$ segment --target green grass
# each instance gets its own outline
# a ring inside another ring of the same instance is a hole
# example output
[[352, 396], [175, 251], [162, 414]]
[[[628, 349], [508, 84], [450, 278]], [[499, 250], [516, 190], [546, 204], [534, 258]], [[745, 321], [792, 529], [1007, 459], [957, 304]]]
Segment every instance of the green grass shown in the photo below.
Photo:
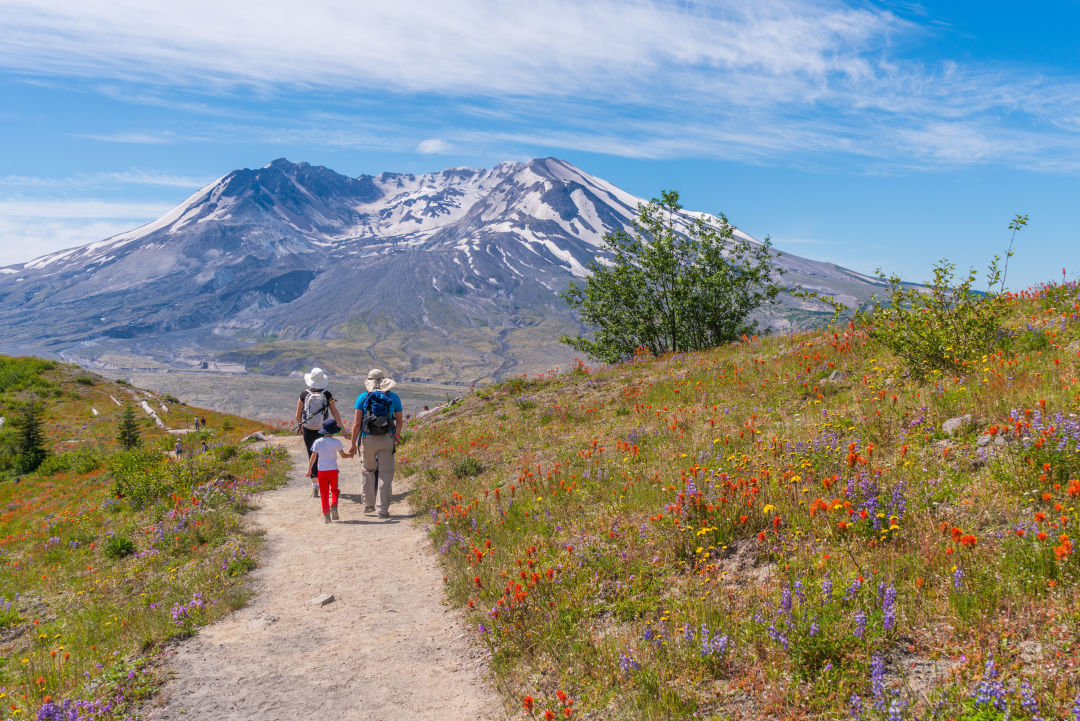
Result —
[[[902, 719], [1000, 719], [1004, 713], [971, 695], [999, 684], [1012, 719], [1033, 719], [1032, 702], [1042, 718], [1071, 718], [1078, 688], [1080, 541], [1080, 357], [1080, 309], [1075, 286], [1050, 286], [1011, 302], [1009, 324], [1016, 334], [1008, 352], [988, 354], [955, 373], [913, 379], [904, 363], [855, 327], [752, 340], [704, 353], [646, 359], [613, 367], [507, 381], [413, 424], [398, 459], [424, 479], [413, 496], [445, 565], [448, 596], [466, 610], [504, 691], [519, 706], [531, 697], [534, 713], [565, 713], [559, 690], [573, 699], [571, 716], [612, 719], [848, 718], [856, 695], [863, 719], [885, 719], [891, 706]], [[976, 424], [951, 439], [940, 429], [944, 420], [970, 412]]]
[[[244, 577], [256, 564], [261, 540], [243, 520], [255, 494], [283, 481], [286, 463], [282, 453], [244, 450], [236, 445], [241, 437], [265, 426], [242, 419], [173, 404], [153, 394], [140, 392], [168, 426], [189, 427], [195, 413], [206, 416], [211, 428], [186, 438], [190, 452], [180, 462], [166, 454], [175, 439], [161, 431], [138, 408], [143, 444], [141, 451], [120, 453], [115, 437], [122, 407], [112, 400], [131, 401], [131, 389], [66, 365], [30, 359], [0, 358], [0, 378], [14, 378], [0, 393], [0, 415], [11, 417], [11, 410], [33, 397], [43, 402], [42, 423], [51, 453], [38, 472], [15, 479], [10, 471], [0, 473], [0, 690], [5, 717], [32, 718], [40, 708], [80, 705], [84, 717], [91, 717], [88, 707], [111, 705], [109, 713], [94, 713], [94, 719], [129, 718], [140, 701], [152, 694], [161, 680], [159, 656], [170, 639], [186, 636], [247, 601]], [[205, 454], [191, 452], [204, 439], [213, 447]], [[9, 424], [4, 435], [18, 433]]]

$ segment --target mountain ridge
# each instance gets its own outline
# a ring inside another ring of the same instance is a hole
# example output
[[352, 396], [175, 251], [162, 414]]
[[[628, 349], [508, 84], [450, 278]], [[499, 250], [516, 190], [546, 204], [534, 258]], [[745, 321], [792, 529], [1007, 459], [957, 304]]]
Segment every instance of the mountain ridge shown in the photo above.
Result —
[[[11, 266], [0, 272], [0, 325], [7, 347], [93, 359], [119, 351], [182, 366], [199, 359], [238, 363], [266, 372], [281, 372], [330, 354], [341, 372], [360, 373], [372, 363], [390, 367], [405, 375], [441, 381], [492, 380], [569, 361], [572, 354], [557, 338], [584, 330], [557, 295], [570, 281], [586, 278], [588, 265], [601, 251], [603, 235], [630, 226], [641, 199], [556, 157], [507, 162], [485, 169], [459, 167], [421, 174], [387, 172], [349, 177], [322, 166], [279, 158], [258, 169], [237, 169], [202, 188], [157, 220], [111, 238]], [[875, 279], [832, 265], [781, 253], [776, 261], [798, 284], [857, 303], [879, 287]], [[815, 323], [824, 312], [814, 304], [789, 297], [762, 319], [783, 331]], [[759, 242], [736, 229], [737, 237]]]

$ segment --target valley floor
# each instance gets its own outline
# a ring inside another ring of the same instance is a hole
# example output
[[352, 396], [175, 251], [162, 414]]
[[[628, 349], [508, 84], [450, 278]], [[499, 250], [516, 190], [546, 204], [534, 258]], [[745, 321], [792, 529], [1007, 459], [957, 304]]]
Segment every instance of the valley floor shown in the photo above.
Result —
[[[359, 459], [341, 459], [341, 521], [325, 525], [304, 473], [306, 458], [299, 436], [284, 441], [294, 462], [288, 485], [264, 495], [254, 520], [267, 534], [265, 564], [253, 574], [257, 589], [250, 605], [179, 645], [169, 657], [175, 675], [143, 715], [152, 719], [284, 719], [323, 718], [391, 721], [434, 717], [444, 721], [504, 718], [503, 706], [487, 682], [486, 655], [467, 644], [460, 615], [445, 606], [440, 568], [423, 530], [413, 522], [405, 499], [410, 489], [407, 479], [398, 479], [388, 521], [363, 514]], [[332, 594], [335, 600], [323, 606], [311, 602], [322, 594]]]
[[[111, 379], [126, 379], [136, 386], [175, 396], [185, 403], [273, 423], [292, 419], [299, 394], [304, 388], [302, 378], [248, 374], [234, 374], [209, 371], [169, 371], [94, 370]], [[405, 413], [414, 415], [420, 413], [425, 405], [433, 408], [465, 393], [465, 386], [402, 382], [394, 390], [402, 398]], [[338, 407], [344, 417], [351, 419], [353, 402], [364, 389], [362, 380], [347, 380], [331, 377], [330, 389], [339, 400]]]

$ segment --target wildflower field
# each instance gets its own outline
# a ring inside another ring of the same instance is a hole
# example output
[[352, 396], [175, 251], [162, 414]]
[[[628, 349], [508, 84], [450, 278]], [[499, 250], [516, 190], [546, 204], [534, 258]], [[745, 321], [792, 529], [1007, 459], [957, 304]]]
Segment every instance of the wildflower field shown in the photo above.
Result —
[[1080, 719], [1080, 513], [1080, 287], [1058, 283], [1009, 297], [999, 350], [961, 362], [956, 372], [917, 374], [855, 324], [800, 335], [754, 338], [699, 354], [641, 357], [621, 365], [509, 380], [414, 421], [398, 458], [424, 479], [412, 497], [444, 562], [448, 595], [465, 609], [478, 640], [489, 648], [498, 682], [521, 714], [545, 718], [634, 719]]
[[[287, 460], [280, 450], [245, 450], [239, 440], [264, 426], [244, 419], [194, 408], [90, 374], [76, 367], [38, 359], [0, 357], [0, 416], [6, 417], [0, 440], [7, 460], [18, 440], [17, 413], [33, 401], [48, 454], [35, 472], [18, 476], [10, 466], [0, 472], [0, 719], [130, 719], [162, 680], [160, 657], [170, 640], [185, 636], [246, 602], [245, 574], [255, 566], [259, 540], [241, 519], [255, 493], [283, 482]], [[118, 447], [117, 432], [125, 404], [135, 408], [141, 444], [129, 451]], [[208, 422], [200, 431], [181, 437], [187, 451], [179, 460], [169, 453], [178, 437], [160, 428], [140, 404], [144, 401], [166, 427], [192, 428], [196, 414]]]

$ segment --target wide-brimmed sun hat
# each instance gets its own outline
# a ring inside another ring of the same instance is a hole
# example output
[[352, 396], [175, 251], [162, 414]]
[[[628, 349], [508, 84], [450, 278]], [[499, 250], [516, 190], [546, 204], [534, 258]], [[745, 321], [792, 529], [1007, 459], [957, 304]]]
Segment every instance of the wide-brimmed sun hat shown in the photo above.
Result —
[[396, 381], [386, 377], [382, 371], [378, 369], [372, 369], [369, 373], [365, 382], [365, 387], [368, 392], [379, 391], [388, 391], [396, 385]]
[[320, 433], [323, 435], [333, 435], [341, 432], [341, 429], [334, 418], [330, 418], [323, 422]]
[[306, 383], [309, 388], [320, 390], [325, 389], [328, 383], [328, 378], [325, 372], [321, 368], [315, 367], [308, 373], [304, 377]]

